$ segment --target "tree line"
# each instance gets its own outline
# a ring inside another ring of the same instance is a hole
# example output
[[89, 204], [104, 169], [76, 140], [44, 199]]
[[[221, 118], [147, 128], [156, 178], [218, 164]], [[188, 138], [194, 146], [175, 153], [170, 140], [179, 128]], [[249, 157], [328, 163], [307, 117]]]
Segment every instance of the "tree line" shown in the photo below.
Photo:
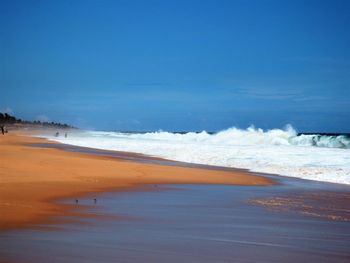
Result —
[[15, 117], [7, 113], [0, 113], [0, 124], [4, 125], [7, 124], [21, 124], [38, 125], [48, 127], [63, 128], [67, 129], [68, 128], [74, 128], [74, 127], [64, 123], [54, 122], [42, 122], [38, 120], [32, 121], [28, 121], [20, 119], [18, 119]]

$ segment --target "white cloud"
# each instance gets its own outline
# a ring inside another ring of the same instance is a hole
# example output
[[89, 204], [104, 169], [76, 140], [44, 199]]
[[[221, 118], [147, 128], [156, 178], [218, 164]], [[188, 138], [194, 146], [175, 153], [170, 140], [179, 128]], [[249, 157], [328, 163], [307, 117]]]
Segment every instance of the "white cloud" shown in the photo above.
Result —
[[271, 87], [267, 88], [263, 87], [251, 87], [247, 88], [238, 88], [236, 91], [237, 94], [239, 94], [248, 98], [263, 99], [273, 100], [292, 99], [298, 98], [304, 96], [303, 92], [296, 90], [290, 91], [279, 88]]
[[45, 115], [37, 115], [35, 119], [41, 122], [48, 122], [51, 120]]
[[11, 109], [13, 108], [7, 107], [2, 109], [1, 110], [0, 112], [5, 113], [12, 115], [14, 114], [14, 111]]

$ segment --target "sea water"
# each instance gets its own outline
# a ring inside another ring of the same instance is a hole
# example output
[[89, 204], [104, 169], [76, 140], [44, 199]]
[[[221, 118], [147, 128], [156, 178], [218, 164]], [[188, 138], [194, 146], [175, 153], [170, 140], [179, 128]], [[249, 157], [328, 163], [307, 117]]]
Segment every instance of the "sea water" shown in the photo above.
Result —
[[63, 136], [43, 136], [49, 139], [67, 144], [109, 150], [113, 150], [140, 153], [177, 161], [210, 165], [248, 169], [255, 172], [260, 172], [335, 183], [350, 184], [350, 139], [349, 135], [298, 134], [290, 125], [283, 129], [274, 129], [266, 131], [252, 127], [245, 129], [232, 128], [215, 133], [209, 133], [205, 131], [199, 132], [175, 133], [163, 131], [140, 133], [93, 131], [84, 131], [69, 133], [67, 139]]

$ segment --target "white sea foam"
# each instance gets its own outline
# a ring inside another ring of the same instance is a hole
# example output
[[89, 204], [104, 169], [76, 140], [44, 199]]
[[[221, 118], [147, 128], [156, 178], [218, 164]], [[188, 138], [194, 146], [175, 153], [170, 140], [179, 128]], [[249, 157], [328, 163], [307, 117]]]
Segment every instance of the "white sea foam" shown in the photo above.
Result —
[[102, 149], [124, 151], [141, 153], [173, 160], [186, 162], [248, 169], [252, 171], [277, 174], [313, 180], [337, 183], [350, 184], [350, 141], [348, 137], [344, 136], [298, 135], [292, 127], [288, 126], [285, 130], [276, 129], [265, 131], [251, 127], [245, 130], [232, 128], [214, 134], [210, 134], [204, 131], [200, 133], [191, 132], [183, 134], [160, 131], [148, 133], [125, 133], [89, 131], [69, 134], [68, 138], [46, 136], [50, 139], [69, 144]]

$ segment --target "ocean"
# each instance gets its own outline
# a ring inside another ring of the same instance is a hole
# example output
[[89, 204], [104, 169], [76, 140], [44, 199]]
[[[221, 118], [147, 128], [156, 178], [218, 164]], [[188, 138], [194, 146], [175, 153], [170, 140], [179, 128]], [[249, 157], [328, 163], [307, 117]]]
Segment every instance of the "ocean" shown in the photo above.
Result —
[[266, 131], [252, 127], [247, 129], [231, 128], [214, 133], [204, 131], [200, 132], [184, 132], [178, 133], [162, 131], [140, 133], [130, 132], [88, 131], [81, 131], [69, 133], [67, 137], [50, 135], [40, 135], [44, 137], [62, 143], [79, 146], [108, 150], [113, 150], [140, 153], [177, 161], [200, 164], [247, 169], [254, 172], [268, 173], [319, 181], [344, 184], [350, 184], [350, 134], [306, 134], [298, 133], [290, 125], [284, 129], [272, 129]]

